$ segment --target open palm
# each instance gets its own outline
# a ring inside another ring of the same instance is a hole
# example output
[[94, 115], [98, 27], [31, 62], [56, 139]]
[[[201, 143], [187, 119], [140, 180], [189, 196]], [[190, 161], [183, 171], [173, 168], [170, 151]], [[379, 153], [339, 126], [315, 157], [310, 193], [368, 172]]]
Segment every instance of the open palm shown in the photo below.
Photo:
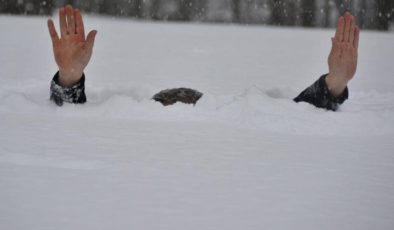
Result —
[[92, 55], [95, 37], [98, 31], [92, 30], [85, 39], [85, 33], [83, 21], [80, 11], [77, 9], [74, 10], [69, 4], [66, 7], [59, 10], [59, 17], [61, 37], [59, 38], [52, 20], [48, 20], [48, 27], [52, 41], [55, 60], [59, 68], [59, 82], [62, 86], [69, 87], [75, 84], [81, 79], [84, 70], [88, 64]]
[[340, 17], [338, 23], [336, 33], [334, 38], [332, 38], [332, 49], [328, 59], [329, 71], [329, 76], [325, 79], [334, 96], [340, 95], [346, 87], [347, 83], [353, 78], [356, 72], [357, 66], [358, 54], [359, 36], [360, 30], [355, 23], [355, 18], [350, 13], [346, 13], [344, 17]]

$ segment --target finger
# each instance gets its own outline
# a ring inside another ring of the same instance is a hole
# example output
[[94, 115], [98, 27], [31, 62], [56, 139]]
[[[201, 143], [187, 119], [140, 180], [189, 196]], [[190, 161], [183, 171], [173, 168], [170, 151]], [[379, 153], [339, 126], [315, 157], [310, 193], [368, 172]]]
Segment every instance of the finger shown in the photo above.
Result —
[[355, 27], [356, 26], [355, 23], [355, 19], [352, 15], [352, 19], [350, 27], [349, 38], [349, 43], [352, 44], [354, 43]]
[[354, 39], [353, 45], [356, 50], [358, 50], [359, 44], [360, 30], [358, 26], [355, 26]]
[[345, 21], [343, 16], [341, 16], [338, 21], [337, 28], [336, 32], [335, 37], [338, 41], [343, 41], [343, 36]]
[[85, 34], [83, 21], [82, 16], [80, 10], [76, 9], [74, 12], [76, 23], [76, 31], [78, 35], [81, 35], [81, 38], [82, 36], [84, 40], [85, 38]]
[[55, 45], [55, 44], [59, 39], [57, 32], [55, 28], [54, 23], [50, 18], [47, 22], [48, 27], [51, 38], [52, 41], [54, 45]]
[[339, 43], [340, 45], [339, 41], [334, 38], [332, 38], [332, 47], [331, 54], [335, 57], [339, 57], [341, 52], [340, 46]]
[[339, 53], [340, 57], [344, 57], [347, 56], [345, 55], [349, 53], [347, 52], [348, 48], [348, 44], [350, 43], [341, 42], [343, 43], [339, 43], [338, 45], [340, 52], [339, 50], [340, 54]]
[[67, 26], [65, 13], [65, 9], [63, 8], [62, 7], [59, 11], [59, 20], [61, 35], [62, 37], [66, 35], [67, 35]]
[[67, 23], [68, 27], [68, 33], [71, 34], [75, 34], [76, 30], [74, 29], [76, 28], [75, 23], [74, 12], [73, 8], [69, 5], [67, 5], [66, 8]]
[[85, 48], [88, 52], [92, 52], [95, 40], [96, 34], [97, 36], [97, 32], [98, 31], [94, 30], [90, 32], [89, 33], [87, 36]]
[[350, 27], [352, 22], [352, 19], [350, 14], [348, 13], [346, 13], [345, 18], [345, 22], [344, 37], [344, 42], [349, 42]]

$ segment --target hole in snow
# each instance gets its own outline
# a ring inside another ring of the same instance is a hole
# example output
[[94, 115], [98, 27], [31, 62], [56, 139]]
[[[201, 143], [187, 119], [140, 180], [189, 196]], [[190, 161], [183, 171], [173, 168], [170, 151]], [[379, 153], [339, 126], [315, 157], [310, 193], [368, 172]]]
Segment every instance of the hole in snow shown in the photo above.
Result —
[[296, 94], [295, 90], [294, 90], [290, 88], [273, 88], [266, 91], [266, 95], [272, 98], [277, 99], [290, 99], [294, 98]]

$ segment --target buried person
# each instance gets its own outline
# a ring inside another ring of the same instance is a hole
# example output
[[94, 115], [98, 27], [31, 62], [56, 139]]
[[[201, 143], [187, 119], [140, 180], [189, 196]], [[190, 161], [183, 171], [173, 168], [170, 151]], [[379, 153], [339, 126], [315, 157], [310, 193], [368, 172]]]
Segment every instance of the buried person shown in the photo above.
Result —
[[[55, 59], [59, 69], [51, 81], [50, 94], [50, 99], [60, 106], [65, 102], [70, 103], [85, 103], [87, 99], [85, 93], [85, 79], [84, 70], [88, 64], [92, 55], [95, 38], [97, 34], [96, 30], [89, 32], [86, 37], [81, 12], [77, 9], [73, 9], [69, 4], [66, 7], [59, 10], [60, 36], [58, 34], [52, 20], [48, 20], [48, 27], [52, 42]], [[336, 111], [339, 105], [343, 103], [348, 97], [348, 91], [347, 84], [355, 75], [357, 64], [359, 38], [360, 30], [356, 24], [354, 16], [347, 12], [339, 18], [335, 35], [332, 39], [332, 48], [328, 58], [329, 73], [322, 76], [293, 100], [296, 102], [306, 102], [312, 104], [317, 107], [329, 110]], [[192, 89], [184, 88], [164, 90], [154, 95], [153, 99], [165, 105], [170, 105], [179, 102], [194, 104], [202, 97], [202, 93]]]

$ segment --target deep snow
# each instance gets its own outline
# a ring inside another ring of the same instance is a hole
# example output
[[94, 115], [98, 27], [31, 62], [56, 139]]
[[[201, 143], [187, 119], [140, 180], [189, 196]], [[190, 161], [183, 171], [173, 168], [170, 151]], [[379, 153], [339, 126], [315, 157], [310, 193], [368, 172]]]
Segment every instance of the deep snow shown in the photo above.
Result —
[[[362, 32], [358, 73], [350, 85], [350, 99], [336, 113], [314, 108], [310, 105], [294, 103], [290, 100], [327, 70], [326, 60], [333, 31], [249, 26], [146, 23], [119, 19], [87, 17], [86, 25], [99, 31], [93, 58], [87, 70], [87, 104], [57, 107], [49, 101], [49, 82], [56, 69], [44, 18], [0, 16], [1, 39], [0, 44], [0, 229], [280, 229], [394, 229], [394, 66], [394, 33]], [[205, 94], [196, 106], [179, 104], [166, 108], [149, 99], [158, 91], [174, 87], [193, 87]]]

